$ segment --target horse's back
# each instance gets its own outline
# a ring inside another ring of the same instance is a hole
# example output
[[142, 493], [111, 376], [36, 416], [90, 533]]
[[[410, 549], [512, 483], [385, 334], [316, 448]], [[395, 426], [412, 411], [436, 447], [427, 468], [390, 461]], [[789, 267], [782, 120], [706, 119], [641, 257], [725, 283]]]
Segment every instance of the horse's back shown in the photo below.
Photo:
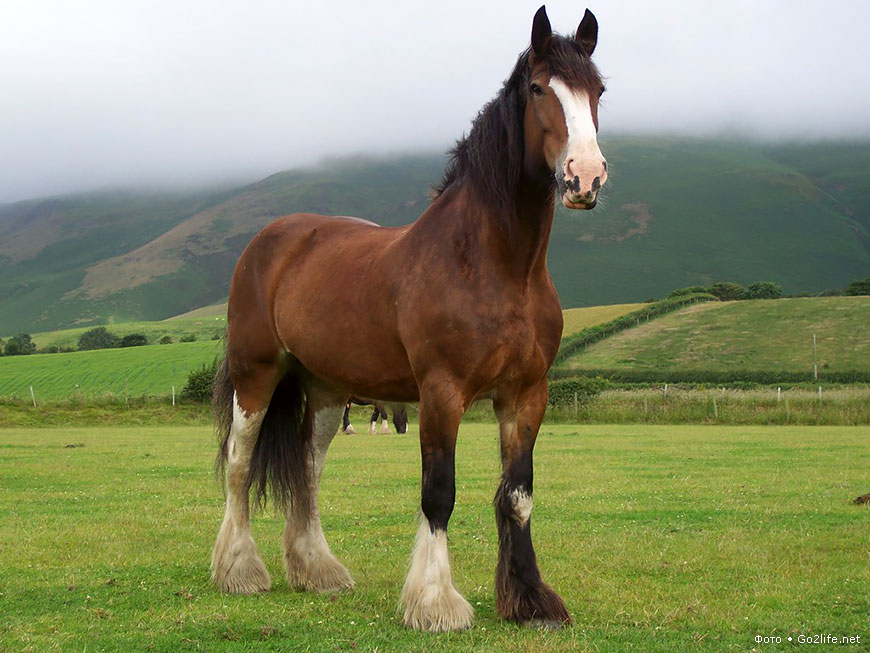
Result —
[[[293, 214], [273, 221], [257, 234], [240, 257], [230, 291], [229, 310], [231, 318], [260, 334], [269, 329], [268, 346], [289, 352], [319, 377], [332, 381], [348, 373], [365, 387], [373, 380], [383, 378], [383, 365], [391, 367], [404, 384], [412, 379], [406, 353], [398, 336], [394, 298], [397, 256], [390, 256], [390, 250], [400, 241], [406, 229], [382, 227], [363, 219], [312, 214]], [[378, 388], [364, 387], [369, 396], [379, 396]], [[339, 361], [334, 352], [344, 352]], [[394, 385], [395, 377], [387, 385]]]

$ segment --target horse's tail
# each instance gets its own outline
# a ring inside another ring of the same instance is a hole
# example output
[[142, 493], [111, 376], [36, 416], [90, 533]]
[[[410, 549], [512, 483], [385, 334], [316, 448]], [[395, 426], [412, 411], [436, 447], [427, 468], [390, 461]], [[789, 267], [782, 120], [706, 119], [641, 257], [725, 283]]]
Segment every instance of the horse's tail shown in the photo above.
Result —
[[[313, 424], [306, 406], [306, 394], [303, 381], [291, 371], [279, 382], [273, 393], [254, 448], [248, 470], [247, 484], [253, 491], [256, 504], [263, 508], [270, 497], [275, 506], [285, 510], [291, 507], [302, 514], [309, 514], [308, 463]], [[216, 417], [220, 446], [215, 467], [222, 478], [227, 460], [230, 431], [232, 426], [234, 393], [225, 357], [216, 373], [213, 388], [213, 405]]]

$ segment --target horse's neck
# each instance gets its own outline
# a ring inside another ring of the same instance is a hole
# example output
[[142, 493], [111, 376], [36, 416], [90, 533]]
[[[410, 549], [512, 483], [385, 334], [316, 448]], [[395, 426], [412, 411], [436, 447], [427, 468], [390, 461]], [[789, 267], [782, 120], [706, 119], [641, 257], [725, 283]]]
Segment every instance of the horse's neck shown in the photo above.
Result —
[[465, 246], [471, 240], [471, 246], [476, 248], [475, 258], [480, 265], [486, 264], [509, 271], [517, 279], [528, 279], [533, 273], [545, 270], [547, 249], [554, 216], [553, 190], [523, 181], [518, 186], [512, 202], [506, 209], [499, 209], [480, 200], [473, 188], [466, 184], [460, 184], [442, 193], [415, 226], [426, 231], [428, 238], [436, 238], [447, 247]]

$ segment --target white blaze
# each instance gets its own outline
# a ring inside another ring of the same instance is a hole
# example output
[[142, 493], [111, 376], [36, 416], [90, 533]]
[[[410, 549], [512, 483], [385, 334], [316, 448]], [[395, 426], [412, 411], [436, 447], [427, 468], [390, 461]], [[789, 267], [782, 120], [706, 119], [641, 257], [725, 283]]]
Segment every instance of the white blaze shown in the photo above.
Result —
[[[600, 183], [605, 183], [604, 158], [599, 147], [588, 94], [585, 90], [572, 90], [559, 78], [553, 77], [548, 84], [560, 102], [565, 116], [568, 139], [566, 148], [565, 171], [567, 178], [572, 179], [576, 174], [580, 177], [582, 188], [586, 190], [590, 189], [594, 177], [600, 177]], [[568, 162], [572, 162], [570, 172], [567, 168]]]

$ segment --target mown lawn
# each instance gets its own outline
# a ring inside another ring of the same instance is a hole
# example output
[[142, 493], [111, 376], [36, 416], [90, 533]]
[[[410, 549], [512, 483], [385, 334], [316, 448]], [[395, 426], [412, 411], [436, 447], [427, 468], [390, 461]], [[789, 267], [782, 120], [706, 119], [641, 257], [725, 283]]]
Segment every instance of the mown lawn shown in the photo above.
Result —
[[499, 476], [495, 426], [469, 423], [461, 429], [458, 456], [458, 500], [449, 529], [455, 581], [477, 610], [474, 626], [468, 632], [432, 635], [407, 631], [399, 622], [395, 609], [413, 539], [419, 495], [419, 453], [414, 424], [410, 436], [338, 436], [326, 468], [321, 509], [327, 539], [358, 581], [355, 590], [337, 595], [311, 595], [290, 590], [282, 578], [279, 543], [281, 522], [269, 512], [255, 520], [254, 534], [274, 581], [271, 593], [246, 597], [221, 595], [209, 584], [208, 557], [222, 514], [222, 494], [210, 471], [215, 442], [206, 427], [14, 428], [0, 430], [0, 650], [309, 650], [526, 651], [781, 650], [787, 646], [756, 646], [754, 636], [826, 633], [870, 638], [870, 506], [852, 505], [852, 498], [870, 491], [870, 427], [544, 426], [536, 452], [534, 535], [544, 576], [565, 598], [575, 625], [555, 633], [526, 630], [499, 621], [494, 614], [493, 577], [498, 545], [490, 501]]

